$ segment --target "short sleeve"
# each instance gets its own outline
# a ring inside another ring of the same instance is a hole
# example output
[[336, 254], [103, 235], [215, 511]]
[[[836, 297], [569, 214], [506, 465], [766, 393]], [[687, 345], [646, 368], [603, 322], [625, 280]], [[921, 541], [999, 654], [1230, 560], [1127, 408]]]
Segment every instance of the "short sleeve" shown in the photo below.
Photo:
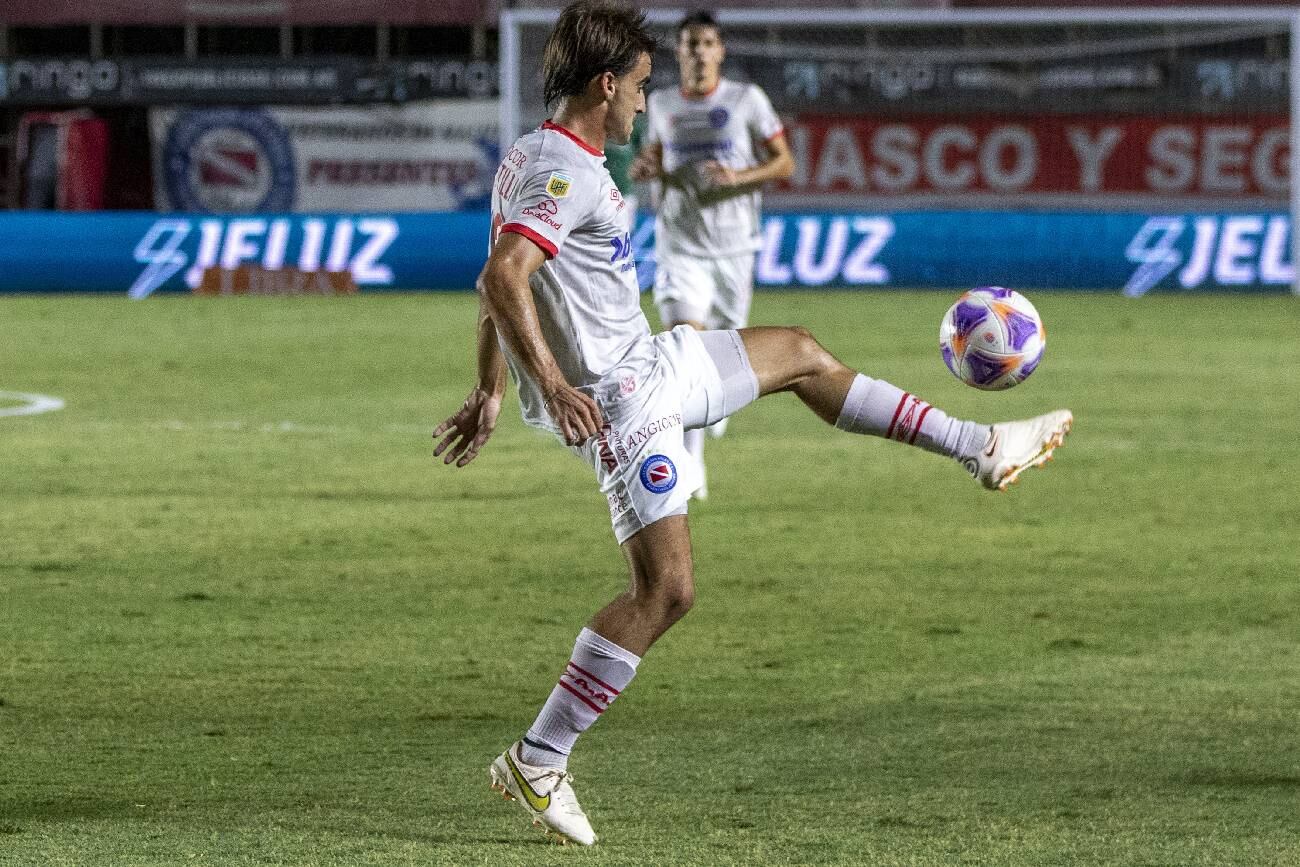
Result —
[[591, 176], [556, 168], [543, 168], [526, 177], [517, 196], [502, 205], [500, 233], [518, 233], [532, 241], [552, 259], [556, 256], [571, 231], [584, 223], [594, 207], [598, 190]]
[[747, 101], [749, 109], [748, 118], [748, 127], [752, 136], [759, 141], [767, 142], [784, 132], [784, 127], [765, 92], [759, 87], [755, 85], [750, 85]]

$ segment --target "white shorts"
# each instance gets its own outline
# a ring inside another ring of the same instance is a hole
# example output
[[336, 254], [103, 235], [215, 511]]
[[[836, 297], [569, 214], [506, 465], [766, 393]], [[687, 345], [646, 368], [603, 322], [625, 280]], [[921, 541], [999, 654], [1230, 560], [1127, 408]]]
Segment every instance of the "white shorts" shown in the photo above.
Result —
[[617, 368], [595, 385], [580, 389], [594, 397], [607, 423], [600, 435], [571, 450], [592, 466], [607, 501], [616, 538], [620, 545], [642, 528], [670, 515], [685, 514], [689, 497], [702, 483], [699, 468], [684, 449], [683, 430], [709, 426], [732, 414], [757, 398], [759, 386], [737, 331], [698, 332], [684, 325], [652, 337], [657, 351], [653, 360], [641, 369]]
[[692, 321], [701, 323], [710, 329], [738, 329], [746, 326], [752, 301], [755, 253], [747, 253], [735, 256], [705, 258], [657, 247], [655, 281], [653, 297], [664, 323]]

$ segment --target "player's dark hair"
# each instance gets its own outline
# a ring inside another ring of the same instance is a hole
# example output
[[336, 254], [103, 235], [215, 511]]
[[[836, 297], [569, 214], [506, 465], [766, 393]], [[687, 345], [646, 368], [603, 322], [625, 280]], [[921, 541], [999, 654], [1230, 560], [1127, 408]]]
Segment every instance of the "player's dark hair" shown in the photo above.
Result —
[[642, 52], [653, 55], [658, 41], [647, 29], [643, 13], [628, 5], [608, 0], [577, 0], [564, 9], [546, 42], [543, 55], [544, 97], [547, 106], [562, 98], [582, 94], [593, 78], [608, 71], [617, 76], [626, 75], [636, 64]]
[[720, 40], [722, 36], [722, 29], [714, 14], [706, 10], [696, 10], [686, 15], [679, 23], [677, 33], [679, 39], [684, 31], [692, 27], [710, 27], [716, 31]]

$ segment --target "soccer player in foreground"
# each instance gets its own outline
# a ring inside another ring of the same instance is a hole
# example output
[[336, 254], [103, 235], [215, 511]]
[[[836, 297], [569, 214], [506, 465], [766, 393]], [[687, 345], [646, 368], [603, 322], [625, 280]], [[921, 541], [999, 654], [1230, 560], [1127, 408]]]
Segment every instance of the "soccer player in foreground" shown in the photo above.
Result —
[[478, 282], [477, 382], [461, 408], [434, 431], [434, 455], [463, 468], [476, 458], [497, 424], [509, 368], [517, 383], [525, 422], [555, 434], [593, 469], [630, 571], [630, 585], [582, 628], [563, 672], [530, 728], [489, 765], [490, 783], [561, 840], [591, 845], [597, 838], [574, 793], [566, 763], [577, 739], [629, 685], [644, 654], [693, 605], [694, 581], [686, 505], [700, 478], [683, 445], [683, 431], [716, 423], [763, 395], [790, 390], [824, 421], [848, 432], [889, 438], [959, 460], [986, 488], [1002, 489], [1026, 468], [1042, 464], [1061, 443], [1073, 420], [1068, 410], [990, 426], [958, 420], [899, 388], [846, 368], [800, 326], [701, 331], [684, 325], [654, 337], [640, 309], [625, 204], [602, 164], [605, 140], [627, 141], [635, 115], [644, 109], [654, 43], [638, 11], [599, 0], [580, 0], [564, 10], [546, 44], [543, 63], [547, 104], [557, 106], [552, 120], [520, 138], [505, 156], [494, 183], [491, 253]]
[[[654, 300], [666, 329], [685, 323], [699, 330], [736, 329], [747, 326], [751, 302], [755, 255], [761, 245], [761, 187], [765, 182], [789, 178], [796, 167], [781, 122], [761, 87], [725, 79], [721, 74], [725, 50], [721, 28], [712, 14], [701, 11], [686, 16], [679, 24], [676, 49], [681, 89], [657, 89], [647, 100], [647, 144], [631, 167], [634, 180], [659, 180], [664, 184], [656, 221]], [[708, 495], [703, 478], [704, 429], [685, 432], [686, 450], [701, 463], [702, 482], [694, 496], [701, 499]], [[721, 437], [728, 420], [724, 419], [709, 428], [710, 434]]]

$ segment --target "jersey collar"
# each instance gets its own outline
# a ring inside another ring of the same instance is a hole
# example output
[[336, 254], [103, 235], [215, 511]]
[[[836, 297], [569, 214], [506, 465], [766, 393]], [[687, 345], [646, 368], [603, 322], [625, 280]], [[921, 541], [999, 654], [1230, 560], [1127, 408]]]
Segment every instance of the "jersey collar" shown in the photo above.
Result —
[[721, 75], [713, 88], [706, 92], [701, 94], [696, 94], [688, 91], [683, 88], [679, 88], [679, 92], [682, 97], [688, 100], [704, 100], [709, 98], [715, 94], [723, 82]]
[[542, 129], [554, 131], [566, 136], [574, 142], [586, 152], [595, 156], [604, 157], [604, 152], [593, 147], [571, 131], [549, 120], [545, 120], [541, 126]]

